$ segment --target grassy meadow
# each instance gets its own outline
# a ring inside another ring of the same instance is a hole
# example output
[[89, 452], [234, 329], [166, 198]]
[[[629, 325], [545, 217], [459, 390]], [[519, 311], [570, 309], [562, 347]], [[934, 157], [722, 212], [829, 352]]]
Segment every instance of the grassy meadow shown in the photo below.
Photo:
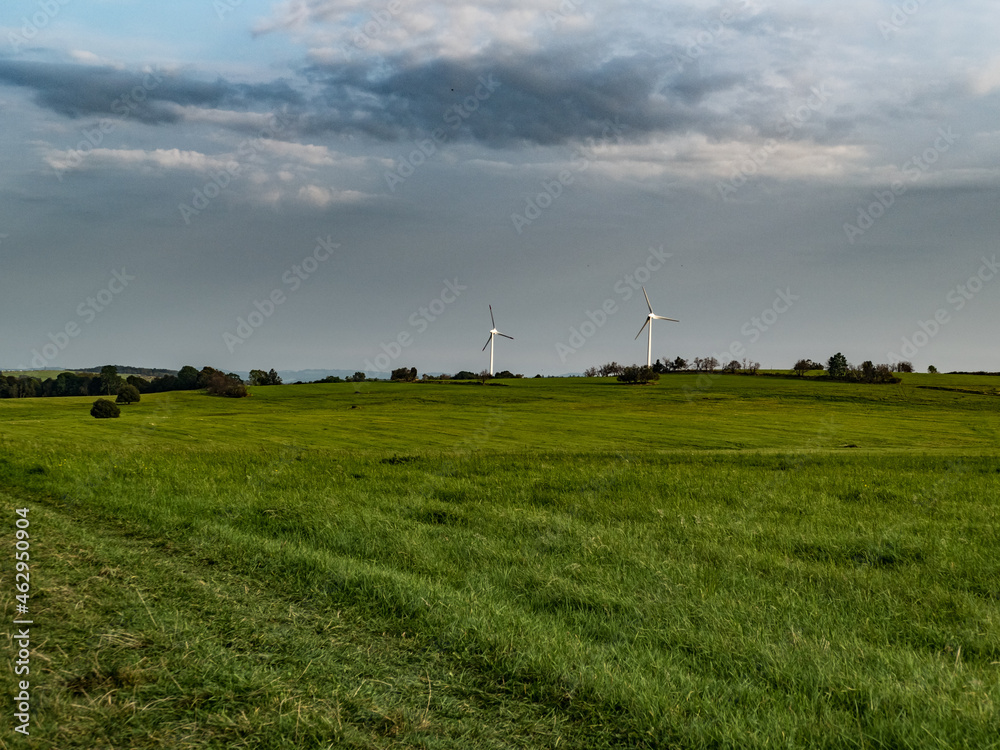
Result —
[[[31, 508], [32, 737], [0, 732], [0, 747], [74, 748], [1000, 748], [1000, 377], [911, 374], [892, 387], [766, 377], [670, 375], [651, 386], [629, 387], [596, 378], [493, 381], [491, 385], [354, 383], [253, 388], [250, 399], [229, 400], [191, 391], [146, 395], [114, 421], [90, 418], [91, 397], [0, 400], [0, 495], [8, 511], [3, 556], [13, 559], [14, 508]], [[13, 568], [7, 563], [0, 592], [5, 612], [14, 613]], [[2, 683], [6, 705], [13, 704], [13, 676]]]

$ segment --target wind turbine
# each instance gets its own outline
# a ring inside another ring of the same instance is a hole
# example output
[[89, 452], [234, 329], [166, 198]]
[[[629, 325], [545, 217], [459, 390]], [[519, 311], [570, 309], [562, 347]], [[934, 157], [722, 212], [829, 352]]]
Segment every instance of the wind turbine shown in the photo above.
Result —
[[483, 349], [484, 352], [487, 346], [489, 346], [491, 351], [490, 362], [490, 375], [494, 375], [494, 352], [493, 345], [495, 336], [499, 335], [513, 340], [513, 337], [502, 333], [497, 330], [495, 324], [495, 320], [492, 312], [492, 308], [490, 304], [491, 323], [492, 321], [493, 326], [491, 330], [489, 339]]
[[647, 367], [651, 367], [651, 347], [652, 325], [652, 320], [668, 320], [674, 322], [680, 322], [677, 320], [654, 314], [644, 287], [642, 287], [649, 311], [646, 321], [635, 338], [636, 341], [644, 328], [649, 327], [648, 335], [647, 356]]

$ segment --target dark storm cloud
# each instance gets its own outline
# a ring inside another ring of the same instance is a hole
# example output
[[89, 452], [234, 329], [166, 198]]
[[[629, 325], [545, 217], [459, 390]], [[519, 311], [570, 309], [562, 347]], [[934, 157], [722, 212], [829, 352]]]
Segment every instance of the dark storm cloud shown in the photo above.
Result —
[[[714, 138], [728, 138], [749, 124], [761, 131], [773, 127], [782, 94], [765, 87], [745, 72], [702, 72], [700, 64], [678, 66], [673, 51], [636, 53], [595, 60], [592, 52], [578, 47], [520, 56], [494, 51], [466, 61], [435, 59], [421, 63], [399, 59], [310, 66], [302, 71], [301, 83], [314, 91], [308, 100], [286, 80], [244, 85], [220, 79], [205, 82], [185, 75], [128, 71], [107, 67], [0, 60], [0, 81], [33, 90], [37, 104], [69, 118], [115, 114], [126, 103], [133, 117], [150, 125], [177, 123], [184, 116], [174, 105], [243, 111], [286, 106], [296, 113], [296, 129], [303, 134], [361, 134], [377, 140], [393, 141], [425, 137], [436, 129], [492, 147], [560, 144], [607, 138], [610, 127], [621, 140], [640, 141], [662, 134], [700, 132]], [[731, 101], [727, 109], [718, 106], [717, 96]]]
[[122, 114], [122, 107], [127, 107], [130, 115], [148, 124], [174, 123], [181, 117], [170, 105], [245, 109], [296, 103], [301, 98], [286, 82], [278, 81], [261, 84], [232, 84], [220, 78], [213, 82], [200, 81], [179, 75], [160, 71], [144, 72], [122, 70], [115, 68], [56, 63], [22, 62], [0, 59], [0, 82], [33, 90], [38, 105], [70, 118]]
[[620, 56], [598, 64], [579, 65], [563, 56], [541, 54], [529, 57], [492, 60], [487, 58], [461, 63], [441, 59], [419, 65], [407, 65], [397, 61], [386, 75], [374, 76], [370, 67], [356, 65], [313, 67], [306, 74], [324, 89], [321, 105], [305, 121], [305, 128], [314, 131], [354, 131], [385, 140], [416, 136], [439, 128], [459, 130], [463, 135], [490, 146], [507, 146], [522, 143], [550, 145], [606, 136], [609, 124], [623, 123], [625, 138], [642, 138], [655, 134], [698, 130], [717, 131], [725, 127], [717, 114], [701, 107], [705, 98], [714, 93], [742, 89], [748, 82], [739, 74], [699, 76], [695, 71], [677, 69], [670, 57], [654, 58], [647, 55]]

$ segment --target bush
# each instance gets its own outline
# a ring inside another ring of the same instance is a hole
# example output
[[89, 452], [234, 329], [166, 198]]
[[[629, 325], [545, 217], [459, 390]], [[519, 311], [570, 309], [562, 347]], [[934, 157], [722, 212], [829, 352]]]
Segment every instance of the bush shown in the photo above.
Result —
[[120, 408], [114, 403], [107, 399], [97, 399], [94, 403], [90, 412], [92, 416], [99, 419], [108, 418], [118, 418], [120, 415]]
[[806, 372], [813, 370], [823, 370], [823, 364], [815, 362], [810, 359], [801, 359], [796, 362], [793, 369], [800, 376], [804, 376]]
[[236, 398], [245, 397], [249, 395], [246, 387], [238, 375], [232, 373], [225, 375], [220, 372], [216, 372], [209, 379], [206, 389], [209, 394]]
[[273, 368], [268, 372], [258, 369], [254, 369], [250, 371], [249, 376], [250, 385], [256, 386], [279, 385], [283, 384], [282, 379]]
[[644, 384], [653, 381], [659, 381], [659, 374], [653, 371], [652, 367], [632, 365], [624, 368], [622, 373], [617, 376], [617, 381], [628, 384]]
[[416, 368], [398, 368], [391, 371], [391, 380], [395, 381], [412, 382], [416, 381], [418, 373]]
[[128, 405], [129, 404], [140, 402], [141, 396], [137, 388], [132, 385], [126, 385], [121, 388], [116, 399], [116, 403], [124, 404]]

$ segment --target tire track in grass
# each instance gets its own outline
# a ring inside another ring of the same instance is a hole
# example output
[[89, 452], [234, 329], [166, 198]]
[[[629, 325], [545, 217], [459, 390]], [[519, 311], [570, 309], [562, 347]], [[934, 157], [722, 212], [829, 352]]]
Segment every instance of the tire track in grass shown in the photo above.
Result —
[[[38, 665], [31, 745], [38, 748], [147, 748], [426, 747], [430, 748], [601, 747], [616, 744], [598, 728], [582, 726], [551, 707], [517, 697], [518, 685], [504, 685], [430, 648], [419, 635], [392, 632], [392, 623], [367, 622], [358, 612], [280, 592], [229, 569], [222, 557], [184, 546], [183, 542], [152, 539], [123, 523], [118, 528], [92, 518], [72, 516], [36, 501], [29, 501], [39, 537], [32, 550], [37, 557], [32, 614], [41, 625], [33, 663]], [[7, 508], [25, 504], [0, 491]], [[12, 592], [0, 594], [7, 612], [13, 608]]]

